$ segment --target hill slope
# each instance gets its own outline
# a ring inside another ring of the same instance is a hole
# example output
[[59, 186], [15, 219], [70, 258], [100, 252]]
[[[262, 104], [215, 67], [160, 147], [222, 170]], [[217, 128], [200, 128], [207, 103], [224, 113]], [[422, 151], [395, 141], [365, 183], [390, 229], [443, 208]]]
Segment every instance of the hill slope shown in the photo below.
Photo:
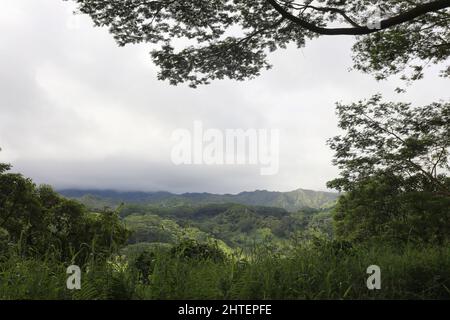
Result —
[[251, 192], [243, 192], [235, 195], [231, 194], [191, 193], [179, 194], [175, 194], [168, 192], [122, 192], [110, 190], [89, 190], [69, 189], [58, 192], [65, 197], [74, 198], [91, 207], [100, 206], [113, 206], [123, 202], [127, 203], [148, 204], [162, 206], [196, 205], [230, 203], [234, 203], [246, 205], [273, 207], [282, 208], [288, 211], [295, 211], [306, 208], [312, 208], [319, 209], [332, 207], [338, 197], [338, 193], [325, 192], [299, 189], [288, 192], [275, 192], [263, 190], [259, 190]]

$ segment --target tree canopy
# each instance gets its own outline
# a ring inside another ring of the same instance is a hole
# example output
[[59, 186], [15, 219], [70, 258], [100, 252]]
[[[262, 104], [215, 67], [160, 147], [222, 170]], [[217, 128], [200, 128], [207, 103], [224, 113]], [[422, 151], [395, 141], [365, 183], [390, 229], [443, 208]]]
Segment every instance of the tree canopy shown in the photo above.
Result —
[[329, 140], [329, 144], [335, 152], [334, 163], [340, 170], [340, 177], [328, 183], [328, 187], [347, 192], [339, 198], [334, 217], [337, 236], [352, 241], [368, 240], [374, 237], [406, 242], [411, 240], [444, 242], [450, 236], [450, 167], [449, 163], [450, 147], [450, 103], [435, 103], [417, 108], [407, 103], [383, 102], [379, 94], [370, 99], [348, 105], [338, 104], [337, 109], [340, 127], [344, 133]]
[[[281, 48], [285, 48], [292, 43], [302, 48], [307, 41], [320, 36], [342, 35], [355, 36], [357, 40], [353, 48], [354, 65], [356, 69], [374, 74], [381, 79], [393, 74], [402, 73], [405, 79], [420, 79], [424, 65], [441, 63], [448, 58], [450, 51], [450, 0], [394, 0], [376, 3], [371, 0], [234, 0], [230, 1], [214, 0], [193, 0], [187, 1], [165, 0], [74, 0], [78, 5], [79, 11], [89, 15], [97, 26], [107, 26], [120, 46], [136, 43], [149, 43], [153, 45], [151, 56], [160, 70], [158, 77], [175, 85], [186, 82], [193, 87], [208, 83], [212, 80], [226, 78], [242, 80], [258, 76], [262, 70], [271, 67], [267, 59], [267, 54]], [[450, 76], [450, 65], [442, 70], [442, 76]]]
[[448, 181], [450, 145], [450, 103], [435, 103], [421, 107], [414, 107], [408, 103], [401, 103], [383, 102], [381, 95], [375, 95], [371, 99], [347, 105], [337, 104], [337, 112], [339, 119], [339, 127], [346, 132], [329, 140], [329, 144], [335, 152], [334, 164], [341, 170], [341, 177], [332, 181], [328, 185], [339, 190], [350, 191], [358, 182], [381, 172], [397, 176], [403, 180], [405, 189], [419, 191], [428, 191], [450, 195], [449, 181]]
[[7, 252], [8, 245], [19, 243], [25, 254], [37, 253], [43, 255], [50, 250], [56, 251], [65, 262], [74, 259], [80, 261], [85, 260], [92, 255], [104, 258], [113, 250], [125, 244], [129, 236], [129, 231], [123, 225], [117, 213], [109, 210], [98, 213], [89, 212], [85, 207], [78, 202], [61, 197], [49, 185], [36, 186], [31, 179], [24, 177], [20, 174], [6, 172], [10, 165], [0, 164], [0, 253]]

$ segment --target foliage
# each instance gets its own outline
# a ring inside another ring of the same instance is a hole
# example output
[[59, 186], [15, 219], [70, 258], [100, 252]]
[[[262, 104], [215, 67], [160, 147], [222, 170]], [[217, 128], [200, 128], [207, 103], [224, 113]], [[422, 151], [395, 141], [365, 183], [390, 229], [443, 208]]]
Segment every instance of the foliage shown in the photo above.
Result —
[[380, 95], [376, 95], [367, 101], [362, 101], [348, 105], [338, 104], [337, 109], [339, 120], [339, 127], [345, 131], [345, 135], [340, 135], [328, 141], [335, 154], [334, 163], [341, 171], [341, 178], [331, 181], [328, 185], [339, 190], [350, 191], [356, 182], [363, 180], [375, 174], [383, 172], [398, 177], [398, 181], [406, 191], [428, 191], [450, 195], [446, 173], [450, 170], [449, 160], [450, 142], [450, 103], [435, 103], [421, 107], [414, 107], [406, 103], [383, 103]]
[[201, 240], [206, 240], [208, 236], [207, 234], [194, 227], [181, 227], [175, 220], [169, 219], [163, 215], [159, 216], [154, 214], [147, 214], [143, 215], [139, 214], [133, 214], [127, 216], [124, 221], [128, 228], [133, 231], [128, 241], [130, 244], [143, 242], [152, 243], [168, 243], [173, 244], [182, 239], [187, 238]]
[[85, 260], [91, 253], [99, 256], [108, 254], [115, 247], [119, 247], [127, 241], [129, 235], [128, 230], [124, 228], [116, 212], [108, 211], [94, 214], [87, 211], [85, 207], [75, 201], [66, 199], [60, 196], [48, 186], [37, 186], [29, 179], [17, 174], [2, 172], [0, 176], [0, 247], [4, 248], [9, 244], [20, 244], [24, 254], [33, 255], [42, 255], [50, 248], [55, 248], [60, 254], [63, 261], [74, 259], [81, 261]]
[[170, 253], [174, 256], [180, 258], [192, 259], [199, 260], [211, 260], [215, 262], [218, 262], [226, 260], [226, 256], [224, 252], [220, 249], [217, 243], [200, 243], [192, 239], [188, 239], [183, 241], [179, 243], [171, 249]]
[[297, 212], [291, 213], [275, 208], [246, 206], [234, 204], [213, 204], [196, 207], [151, 207], [133, 204], [129, 206], [125, 205], [121, 211], [121, 215], [125, 215], [124, 222], [133, 233], [129, 239], [129, 243], [161, 243], [174, 244], [187, 239], [201, 242], [218, 241], [222, 249], [228, 251], [239, 248], [247, 250], [257, 243], [263, 243], [269, 241], [275, 245], [281, 247], [288, 245], [289, 239], [299, 231], [312, 228], [321, 230], [331, 236], [332, 230], [331, 214], [329, 210], [305, 209]]
[[336, 207], [334, 216], [337, 238], [349, 240], [353, 242], [368, 241], [375, 239], [400, 243], [410, 242], [419, 243], [433, 242], [442, 243], [450, 239], [450, 197], [429, 192], [403, 191], [397, 179], [391, 176], [380, 175], [358, 183], [353, 190], [345, 194], [340, 198]]
[[[450, 299], [450, 246], [420, 246], [390, 247], [382, 244], [346, 246], [338, 243], [323, 240], [303, 244], [282, 255], [263, 248], [255, 248], [253, 255], [244, 258], [236, 256], [222, 261], [211, 259], [186, 259], [166, 252], [156, 251], [138, 262], [123, 263], [121, 259], [112, 259], [110, 263], [99, 262], [90, 264], [89, 268], [83, 269], [82, 286], [81, 290], [70, 291], [65, 288], [65, 265], [49, 255], [41, 260], [26, 258], [12, 254], [0, 264], [0, 299], [269, 299]], [[381, 266], [382, 290], [368, 290], [366, 286], [367, 267], [374, 264]], [[143, 277], [143, 272], [148, 272], [148, 277]]]
[[[425, 1], [396, 0], [385, 3], [380, 2], [377, 8], [371, 0], [333, 1], [318, 1], [316, 5], [310, 1], [277, 0], [257, 1], [242, 0], [226, 1], [214, 0], [178, 1], [130, 0], [126, 1], [106, 0], [73, 0], [79, 5], [79, 11], [89, 15], [97, 26], [107, 26], [119, 45], [147, 42], [153, 44], [152, 59], [161, 69], [158, 79], [169, 80], [172, 85], [187, 82], [193, 87], [202, 84], [207, 84], [210, 80], [227, 78], [241, 80], [258, 76], [262, 69], [270, 68], [266, 53], [285, 48], [292, 42], [298, 47], [303, 47], [307, 41], [322, 35], [357, 35], [357, 42], [353, 49], [356, 68], [365, 72], [374, 72], [379, 79], [400, 71], [409, 66], [414, 71], [411, 79], [420, 78], [424, 63], [442, 63], [449, 55], [449, 12], [450, 2], [445, 0]], [[370, 23], [377, 18], [377, 10], [380, 10], [380, 26], [370, 27]], [[343, 27], [333, 27], [337, 20]], [[443, 75], [449, 75], [447, 70]]]
[[152, 251], [143, 251], [137, 256], [133, 262], [133, 266], [140, 276], [140, 278], [144, 284], [149, 284], [149, 276], [152, 274], [154, 267], [156, 256], [154, 252]]
[[450, 180], [448, 176], [449, 169], [450, 131], [450, 103], [437, 103], [427, 106], [413, 108], [410, 104], [381, 102], [381, 96], [377, 95], [367, 101], [362, 101], [348, 105], [338, 104], [339, 126], [345, 133], [330, 140], [329, 144], [335, 152], [334, 164], [340, 168], [341, 177], [329, 182], [327, 186], [348, 192], [339, 199], [335, 210], [336, 236], [354, 241], [368, 240], [374, 237], [386, 238], [397, 241], [432, 241], [443, 242], [450, 237]]
[[[153, 214], [128, 214], [125, 220], [138, 224], [148, 222], [170, 227], [170, 232], [181, 232], [182, 236], [165, 245], [137, 243], [119, 252], [117, 245], [124, 242], [128, 235], [115, 212], [91, 213], [74, 201], [62, 198], [46, 186], [36, 187], [31, 181], [20, 176], [4, 172], [0, 176], [2, 188], [2, 220], [5, 226], [0, 229], [0, 299], [195, 299], [450, 299], [450, 247], [442, 238], [441, 245], [434, 241], [427, 244], [412, 241], [405, 245], [384, 243], [379, 239], [371, 244], [334, 240], [314, 226], [330, 218], [325, 211], [310, 210], [303, 212], [270, 215], [270, 211], [251, 208], [239, 205], [209, 206], [192, 211], [187, 217], [200, 226], [214, 220], [220, 227], [222, 222], [237, 235], [252, 231], [261, 237], [261, 241], [245, 252], [237, 249], [225, 251], [221, 243], [212, 239], [201, 241], [185, 236], [178, 211], [171, 216], [166, 209], [161, 217]], [[82, 285], [80, 290], [67, 290], [66, 285], [66, 268], [85, 253], [84, 239], [91, 240], [90, 253], [82, 261]], [[382, 268], [382, 291], [369, 291], [366, 286], [366, 268], [374, 263]], [[303, 228], [292, 227], [293, 234], [303, 229], [304, 233], [292, 235], [286, 246], [277, 246], [273, 232], [280, 223], [277, 233], [297, 224]], [[443, 204], [437, 199], [434, 204], [424, 202], [424, 206], [436, 211]], [[423, 226], [424, 221], [410, 219], [403, 226]], [[338, 202], [341, 207], [347, 201], [356, 201], [349, 192]], [[25, 211], [21, 215], [10, 203], [15, 201]], [[426, 232], [441, 235], [449, 231], [434, 229]], [[421, 193], [410, 201], [411, 206], [418, 206], [417, 197], [425, 195]], [[350, 202], [350, 213], [358, 206]], [[37, 214], [43, 221], [36, 221], [32, 214]], [[388, 196], [384, 194], [382, 203], [387, 203]], [[248, 219], [256, 219], [254, 228]], [[367, 190], [367, 197], [377, 193]], [[15, 181], [14, 185], [7, 188], [9, 181]], [[428, 224], [434, 228], [436, 220]], [[41, 245], [45, 238], [47, 246]], [[401, 204], [409, 203], [402, 199]]]

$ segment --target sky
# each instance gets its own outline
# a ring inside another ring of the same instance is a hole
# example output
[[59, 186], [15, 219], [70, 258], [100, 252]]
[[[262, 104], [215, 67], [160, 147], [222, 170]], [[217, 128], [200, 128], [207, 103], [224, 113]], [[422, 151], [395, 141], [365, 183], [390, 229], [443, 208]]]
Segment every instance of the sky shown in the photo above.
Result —
[[[38, 184], [49, 184], [58, 189], [78, 188], [150, 191], [234, 193], [256, 190], [288, 191], [300, 188], [326, 191], [326, 182], [338, 176], [338, 171], [332, 164], [333, 153], [326, 144], [326, 140], [339, 133], [334, 103], [356, 101], [380, 92], [388, 99], [410, 101], [422, 105], [436, 100], [449, 98], [448, 82], [439, 78], [434, 67], [427, 72], [425, 79], [409, 87], [407, 93], [400, 96], [393, 91], [401, 83], [395, 79], [382, 82], [375, 81], [372, 76], [349, 70], [352, 65], [351, 54], [352, 38], [343, 36], [321, 38], [308, 43], [305, 48], [281, 50], [271, 55], [270, 60], [274, 67], [256, 79], [243, 82], [224, 80], [194, 90], [185, 85], [173, 86], [156, 79], [157, 69], [150, 60], [149, 46], [144, 44], [119, 47], [105, 28], [94, 28], [89, 16], [73, 15], [74, 4], [60, 0], [3, 0], [0, 15], [0, 161], [11, 163], [14, 171], [31, 178]], [[223, 132], [227, 129], [252, 129], [279, 130], [279, 169], [276, 174], [262, 176], [258, 165], [175, 165], [171, 158], [173, 132], [178, 129], [193, 130], [195, 121], [200, 121], [204, 128], [214, 128]]]

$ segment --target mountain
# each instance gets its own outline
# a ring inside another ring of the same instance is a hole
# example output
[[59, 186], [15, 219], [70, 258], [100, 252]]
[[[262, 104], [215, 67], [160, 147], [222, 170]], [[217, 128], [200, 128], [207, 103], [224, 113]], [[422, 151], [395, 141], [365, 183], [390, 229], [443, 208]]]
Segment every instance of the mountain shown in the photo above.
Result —
[[117, 205], [121, 203], [144, 204], [163, 206], [170, 207], [184, 205], [200, 205], [211, 204], [232, 203], [255, 206], [275, 207], [284, 209], [291, 212], [306, 208], [313, 208], [317, 209], [328, 208], [333, 206], [339, 194], [335, 193], [300, 189], [288, 192], [277, 192], [262, 190], [258, 190], [251, 192], [242, 192], [238, 194], [185, 193], [183, 194], [175, 194], [163, 191], [159, 192], [125, 192], [110, 190], [98, 190], [66, 189], [58, 192], [63, 196], [76, 199], [90, 207], [113, 206]]

